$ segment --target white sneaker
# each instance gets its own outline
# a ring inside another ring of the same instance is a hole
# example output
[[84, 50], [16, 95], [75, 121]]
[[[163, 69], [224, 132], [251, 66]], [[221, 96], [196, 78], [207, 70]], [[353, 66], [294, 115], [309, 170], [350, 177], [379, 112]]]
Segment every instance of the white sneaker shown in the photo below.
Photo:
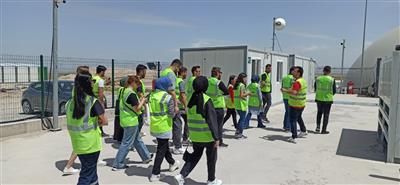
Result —
[[158, 175], [156, 175], [152, 174], [149, 179], [150, 182], [156, 182], [161, 180], [164, 176], [160, 174]]
[[184, 150], [182, 147], [178, 149], [174, 148], [172, 151], [173, 154], [177, 155], [181, 155], [185, 152], [185, 148]]
[[288, 141], [295, 144], [298, 143], [295, 141], [297, 140], [293, 138], [289, 138]]
[[180, 161], [176, 160], [175, 159], [175, 163], [171, 165], [170, 163], [169, 171], [172, 172], [178, 169], [180, 164]]
[[145, 132], [140, 132], [140, 136], [143, 137], [147, 135]]
[[178, 185], [184, 185], [185, 181], [183, 176], [181, 174], [177, 174], [179, 175], [174, 176], [175, 180], [177, 181]]
[[306, 132], [300, 132], [298, 135], [298, 137], [303, 137], [308, 135], [308, 134], [307, 130]]
[[105, 162], [107, 161], [99, 160], [97, 164], [99, 166], [106, 166], [107, 163]]
[[71, 175], [79, 173], [81, 171], [79, 169], [75, 169], [72, 167], [68, 168], [64, 168], [63, 173], [65, 175]]
[[216, 179], [213, 181], [207, 181], [207, 185], [222, 185], [222, 180]]

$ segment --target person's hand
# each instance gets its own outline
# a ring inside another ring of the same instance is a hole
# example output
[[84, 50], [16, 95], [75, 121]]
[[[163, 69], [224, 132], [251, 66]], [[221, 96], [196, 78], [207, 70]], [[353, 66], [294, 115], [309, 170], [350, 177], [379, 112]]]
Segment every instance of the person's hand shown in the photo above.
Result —
[[284, 92], [283, 88], [281, 88], [280, 91], [283, 92]]
[[145, 102], [146, 104], [147, 99], [145, 97], [141, 97], [140, 99], [140, 103], [144, 104]]
[[179, 107], [177, 106], [173, 107], [175, 108], [175, 114], [178, 114], [179, 112]]
[[217, 139], [214, 143], [214, 147], [217, 148], [219, 147], [220, 141], [218, 140]]

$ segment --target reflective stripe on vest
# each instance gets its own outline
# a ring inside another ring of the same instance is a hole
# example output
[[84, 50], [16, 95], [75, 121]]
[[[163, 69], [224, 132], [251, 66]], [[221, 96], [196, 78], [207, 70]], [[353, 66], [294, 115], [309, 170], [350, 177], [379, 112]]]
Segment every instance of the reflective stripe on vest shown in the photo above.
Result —
[[167, 104], [171, 101], [171, 97], [168, 93], [164, 91], [157, 90], [153, 92], [152, 92], [150, 96], [149, 102], [150, 106], [149, 105], [150, 113], [150, 134], [156, 137], [162, 137], [166, 135], [171, 135], [169, 134], [172, 130], [172, 118], [167, 114], [168, 109]]
[[167, 115], [167, 111], [166, 113], [164, 109], [164, 105], [163, 103], [168, 94], [166, 93], [164, 94], [163, 95], [160, 102], [159, 101], [160, 108], [160, 112], [152, 112], [151, 111], [150, 116], [162, 116]]
[[206, 93], [212, 100], [215, 109], [216, 108], [225, 108], [225, 100], [223, 96], [222, 97], [222, 92], [219, 88], [219, 85], [221, 81], [214, 77], [210, 77], [208, 80], [208, 83], [209, 85], [207, 90]]
[[[93, 130], [97, 128], [97, 122], [90, 126], [89, 125], [89, 120], [90, 112], [92, 105], [94, 102], [94, 97], [90, 97], [89, 101], [85, 103], [85, 113], [83, 117], [83, 124], [82, 126], [78, 126], [67, 124], [67, 128], [69, 131], [73, 131], [77, 132], [82, 131], [86, 131]], [[67, 105], [66, 106], [68, 111], [71, 101], [68, 101]]]

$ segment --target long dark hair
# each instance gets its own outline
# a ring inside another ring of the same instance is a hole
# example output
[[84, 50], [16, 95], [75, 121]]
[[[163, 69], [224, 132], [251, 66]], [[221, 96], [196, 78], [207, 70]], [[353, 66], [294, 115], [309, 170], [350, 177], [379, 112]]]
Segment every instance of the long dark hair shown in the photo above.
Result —
[[240, 73], [237, 78], [235, 85], [234, 84], [234, 89], [238, 89], [237, 88], [241, 82], [242, 83], [245, 84], [244, 79], [245, 77], [246, 79], [247, 75], [246, 73]]
[[75, 95], [73, 100], [74, 106], [73, 115], [71, 116], [75, 119], [79, 119], [83, 117], [85, 113], [85, 102], [86, 96], [94, 96], [92, 84], [92, 78], [91, 74], [87, 71], [84, 71], [84, 72], [77, 74], [75, 78], [75, 86], [74, 91], [75, 89]]
[[230, 77], [229, 75], [228, 85], [234, 85], [233, 82], [236, 76], [235, 75], [231, 75]]

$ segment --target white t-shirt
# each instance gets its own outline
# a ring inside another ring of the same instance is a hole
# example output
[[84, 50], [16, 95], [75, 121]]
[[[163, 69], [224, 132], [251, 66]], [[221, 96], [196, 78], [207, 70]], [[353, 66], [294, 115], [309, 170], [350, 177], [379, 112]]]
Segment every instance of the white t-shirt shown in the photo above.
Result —
[[100, 79], [98, 85], [99, 88], [104, 88], [104, 80], [102, 79]]

